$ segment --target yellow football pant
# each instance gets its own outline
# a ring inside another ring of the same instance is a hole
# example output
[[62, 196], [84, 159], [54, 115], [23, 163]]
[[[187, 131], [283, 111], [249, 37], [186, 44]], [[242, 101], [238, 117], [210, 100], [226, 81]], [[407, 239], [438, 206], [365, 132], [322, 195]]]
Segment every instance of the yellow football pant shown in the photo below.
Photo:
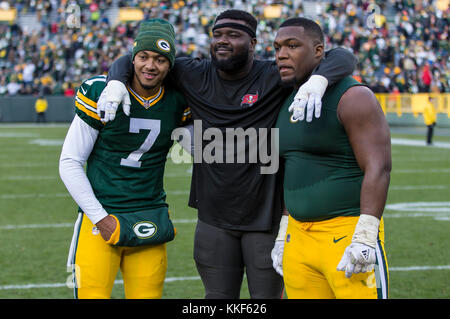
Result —
[[332, 299], [336, 298], [343, 299], [384, 299], [388, 297], [388, 271], [386, 257], [384, 251], [384, 229], [383, 218], [381, 221], [379, 231], [379, 238], [376, 250], [376, 264], [373, 271], [365, 273], [353, 274], [350, 279], [345, 277], [345, 272], [336, 270], [346, 248], [351, 242], [354, 230], [359, 217], [338, 217], [323, 221], [315, 222], [300, 222], [290, 216], [285, 241], [283, 261], [283, 270], [286, 294], [289, 299]]
[[122, 274], [126, 299], [150, 299], [161, 298], [167, 266], [166, 244], [150, 246], [130, 247], [118, 247], [107, 244], [103, 239], [97, 229], [84, 214], [79, 214], [75, 227], [69, 255], [68, 265], [72, 271], [76, 281], [74, 286], [75, 298], [84, 299], [105, 299], [110, 298], [111, 293], [118, 270], [120, 269]]

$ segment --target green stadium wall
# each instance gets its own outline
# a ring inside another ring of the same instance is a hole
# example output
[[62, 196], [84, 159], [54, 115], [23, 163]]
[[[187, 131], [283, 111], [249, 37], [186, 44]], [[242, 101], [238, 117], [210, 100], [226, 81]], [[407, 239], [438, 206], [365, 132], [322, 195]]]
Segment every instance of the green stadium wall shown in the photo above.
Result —
[[[20, 96], [18, 97], [0, 97], [0, 123], [29, 122], [36, 122], [36, 113], [34, 107], [35, 102], [37, 99], [36, 97]], [[48, 108], [46, 115], [47, 122], [71, 122], [74, 116], [74, 97], [56, 96], [47, 96]], [[387, 113], [387, 119], [390, 125], [401, 126], [424, 126], [423, 118], [421, 114], [416, 117], [411, 113], [403, 113], [400, 117], [395, 113]], [[450, 128], [450, 119], [447, 114], [439, 113], [437, 116], [437, 126], [442, 127]]]
[[[387, 119], [389, 124], [393, 126], [420, 126], [425, 127], [424, 120], [422, 114], [418, 114], [416, 118], [412, 113], [405, 113], [399, 116], [395, 113], [387, 113]], [[436, 122], [438, 127], [450, 128], [450, 119], [447, 114], [440, 113], [437, 114], [437, 118]]]
[[[34, 106], [37, 99], [37, 97], [22, 96], [18, 97], [0, 97], [0, 123], [27, 122], [35, 122], [37, 117]], [[48, 108], [46, 114], [46, 118], [47, 122], [71, 122], [74, 116], [74, 97], [56, 96], [46, 96], [48, 103]]]

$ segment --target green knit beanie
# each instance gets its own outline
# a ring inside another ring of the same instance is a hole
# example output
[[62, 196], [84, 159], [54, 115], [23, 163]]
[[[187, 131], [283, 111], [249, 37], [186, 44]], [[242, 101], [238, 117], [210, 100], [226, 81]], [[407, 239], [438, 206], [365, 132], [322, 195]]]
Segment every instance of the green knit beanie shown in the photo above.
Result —
[[135, 56], [139, 51], [146, 50], [156, 52], [164, 56], [169, 60], [171, 69], [173, 67], [176, 55], [175, 40], [175, 34], [173, 26], [166, 20], [156, 18], [140, 22], [139, 30], [134, 42], [133, 53], [132, 57], [134, 61]]

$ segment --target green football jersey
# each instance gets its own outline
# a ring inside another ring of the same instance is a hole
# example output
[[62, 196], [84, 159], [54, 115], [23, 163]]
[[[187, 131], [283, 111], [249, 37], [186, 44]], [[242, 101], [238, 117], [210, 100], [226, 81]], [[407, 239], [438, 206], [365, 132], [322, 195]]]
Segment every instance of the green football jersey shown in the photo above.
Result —
[[279, 113], [276, 126], [279, 130], [279, 149], [280, 155], [284, 160], [284, 198], [287, 210], [292, 217], [301, 221], [312, 221], [328, 219], [338, 216], [357, 216], [360, 212], [360, 195], [363, 173], [358, 164], [344, 128], [337, 116], [337, 109], [340, 98], [351, 86], [362, 85], [352, 78], [347, 77], [327, 89], [322, 99], [322, 110], [320, 118], [314, 118], [312, 122], [300, 121], [294, 123], [290, 121], [289, 107], [292, 102], [296, 92], [287, 98]]
[[89, 125], [100, 132], [87, 162], [86, 173], [97, 198], [108, 213], [132, 212], [166, 206], [166, 194], [163, 187], [163, 177], [167, 154], [173, 143], [171, 136], [172, 130], [184, 124], [189, 115], [189, 109], [182, 95], [171, 88], [162, 86], [156, 95], [146, 99], [141, 97], [128, 86], [131, 101], [130, 116], [124, 114], [120, 105], [114, 120], [105, 124], [100, 119], [96, 112], [96, 103], [106, 85], [106, 76], [95, 76], [82, 83], [75, 98], [76, 114]]

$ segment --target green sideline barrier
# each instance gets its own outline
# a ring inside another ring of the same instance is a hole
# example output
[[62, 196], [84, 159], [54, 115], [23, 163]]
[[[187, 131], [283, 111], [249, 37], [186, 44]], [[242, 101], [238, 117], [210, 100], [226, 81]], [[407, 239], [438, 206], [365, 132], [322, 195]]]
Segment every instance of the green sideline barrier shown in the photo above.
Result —
[[[34, 106], [37, 97], [20, 96], [18, 97], [0, 97], [0, 123], [29, 122], [35, 122], [37, 118]], [[74, 97], [56, 96], [47, 96], [46, 98], [48, 102], [48, 109], [46, 113], [46, 118], [47, 122], [71, 122], [74, 116]], [[422, 114], [402, 113], [400, 117], [396, 112], [388, 112], [387, 115], [388, 124], [402, 126], [400, 125], [411, 126], [424, 126]], [[450, 119], [447, 113], [439, 113], [437, 116], [437, 127], [443, 127], [450, 128]]]
[[[0, 122], [35, 122], [37, 118], [34, 105], [38, 97], [20, 96], [18, 97], [0, 97]], [[48, 108], [46, 114], [46, 118], [47, 122], [71, 122], [74, 116], [74, 97], [56, 96], [47, 96], [46, 98], [48, 102]]]

